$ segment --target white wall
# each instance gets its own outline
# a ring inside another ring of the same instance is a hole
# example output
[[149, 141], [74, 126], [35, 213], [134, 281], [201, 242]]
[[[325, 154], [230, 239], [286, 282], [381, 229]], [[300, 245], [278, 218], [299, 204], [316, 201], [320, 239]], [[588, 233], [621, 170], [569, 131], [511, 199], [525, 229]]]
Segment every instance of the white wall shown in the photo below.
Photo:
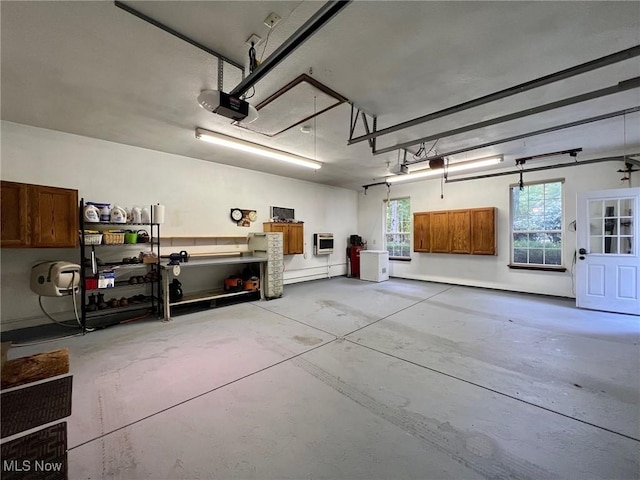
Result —
[[[448, 184], [444, 184], [444, 199], [440, 199], [440, 181], [435, 179], [392, 185], [390, 198], [410, 197], [413, 212], [480, 207], [497, 207], [497, 256], [416, 253], [411, 251], [411, 262], [391, 261], [390, 274], [396, 277], [425, 280], [551, 295], [573, 297], [571, 266], [575, 247], [575, 233], [567, 228], [568, 224], [576, 218], [576, 192], [622, 187], [620, 180], [621, 174], [616, 172], [623, 164], [615, 162], [605, 162], [597, 164], [529, 173], [525, 174], [525, 181], [531, 181], [564, 178], [564, 233], [563, 258], [568, 271], [564, 273], [509, 269], [510, 254], [509, 231], [509, 185], [518, 182], [518, 175], [513, 175]], [[367, 195], [359, 193], [359, 233], [367, 240], [369, 249], [383, 249], [383, 201], [387, 195], [387, 189], [384, 185], [368, 188]]]
[[[170, 154], [6, 122], [1, 122], [1, 176], [4, 180], [77, 189], [80, 197], [90, 201], [107, 201], [124, 207], [159, 203], [166, 206], [166, 222], [162, 225], [161, 236], [246, 234], [252, 231], [262, 231], [262, 223], [269, 220], [269, 206], [295, 208], [296, 219], [304, 221], [306, 255], [286, 256], [285, 261], [285, 283], [346, 274], [345, 246], [348, 236], [356, 232], [357, 216], [357, 192], [325, 186]], [[3, 331], [43, 323], [36, 297], [28, 287], [31, 266], [41, 260], [59, 260], [80, 261], [77, 249], [5, 249], [1, 250], [1, 326]], [[334, 232], [337, 247], [331, 256], [313, 257], [313, 232]], [[248, 228], [238, 226], [228, 218], [231, 207], [256, 210], [259, 218]], [[70, 310], [70, 299], [44, 299], [47, 309], [53, 312]]]

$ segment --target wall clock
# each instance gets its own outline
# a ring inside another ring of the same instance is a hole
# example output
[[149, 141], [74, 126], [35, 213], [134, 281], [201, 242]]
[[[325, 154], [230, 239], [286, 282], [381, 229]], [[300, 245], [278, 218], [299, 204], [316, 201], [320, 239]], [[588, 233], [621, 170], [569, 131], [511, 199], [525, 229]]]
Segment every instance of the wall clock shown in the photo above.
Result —
[[243, 217], [243, 213], [240, 209], [236, 208], [232, 208], [231, 211], [230, 215], [232, 220], [237, 222], [240, 221]]

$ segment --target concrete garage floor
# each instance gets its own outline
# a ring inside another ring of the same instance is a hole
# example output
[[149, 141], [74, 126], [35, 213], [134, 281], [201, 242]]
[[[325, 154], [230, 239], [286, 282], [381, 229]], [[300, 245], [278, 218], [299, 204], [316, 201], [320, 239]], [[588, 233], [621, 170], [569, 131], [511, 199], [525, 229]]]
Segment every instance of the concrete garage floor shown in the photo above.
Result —
[[149, 322], [116, 326], [87, 335], [10, 351], [10, 358], [66, 346], [71, 350], [71, 372], [74, 376], [73, 411], [69, 421], [69, 479], [247, 479], [430, 479], [519, 478], [628, 479], [640, 477], [640, 317], [578, 310], [570, 300], [396, 279], [377, 284], [341, 277], [287, 286], [283, 299], [242, 304], [176, 317], [171, 323]]

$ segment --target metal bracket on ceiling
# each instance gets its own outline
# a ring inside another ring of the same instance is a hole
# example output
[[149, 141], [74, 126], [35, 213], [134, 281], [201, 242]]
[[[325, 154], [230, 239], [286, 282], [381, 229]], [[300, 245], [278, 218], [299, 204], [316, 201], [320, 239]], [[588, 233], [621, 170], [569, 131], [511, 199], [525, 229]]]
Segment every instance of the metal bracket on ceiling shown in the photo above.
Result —
[[168, 33], [180, 39], [231, 65], [239, 69], [242, 73], [243, 79], [245, 74], [243, 65], [230, 59], [208, 47], [207, 47], [179, 32], [156, 20], [148, 16], [120, 1], [117, 0], [113, 2], [115, 6]]
[[577, 154], [583, 150], [582, 148], [576, 148], [560, 151], [552, 152], [525, 157], [522, 157], [515, 159], [516, 165], [524, 165], [527, 160], [531, 160], [548, 157], [564, 155], [568, 155], [574, 158], [577, 158]]
[[[565, 168], [592, 164], [597, 163], [613, 161], [624, 161], [628, 160], [628, 157], [616, 156], [614, 157], [607, 157], [588, 160], [584, 160], [572, 163], [564, 163], [531, 168], [526, 169], [524, 172], [533, 172], [542, 171], [560, 168]], [[490, 178], [509, 175], [519, 174], [523, 171], [521, 167], [514, 170], [497, 172], [459, 178], [447, 179], [444, 183], [454, 183], [482, 179]], [[631, 155], [632, 156], [640, 156], [640, 153]]]
[[378, 182], [370, 184], [365, 185], [361, 186], [365, 189], [365, 195], [369, 187], [383, 185], [391, 186], [390, 185], [387, 181], [382, 181], [384, 182]]
[[638, 167], [640, 167], [640, 160], [638, 160], [634, 158], [630, 158], [629, 156], [625, 156], [625, 162], [629, 164], [634, 165]]
[[[358, 123], [358, 119], [361, 118], [365, 132], [369, 135], [371, 132], [367, 115], [371, 118], [373, 128], [373, 132], [375, 132], [377, 128], [377, 116], [370, 115], [365, 112], [351, 103], [351, 113], [350, 124], [349, 141], [354, 138], [353, 136]], [[370, 147], [375, 154], [376, 141], [375, 137], [368, 140], [368, 142]]]
[[582, 151], [582, 148], [577, 148], [561, 151], [552, 152], [525, 157], [522, 157], [515, 159], [515, 163], [519, 170], [519, 186], [520, 190], [524, 190], [524, 183], [523, 178], [524, 166], [528, 160], [532, 160], [542, 158], [555, 156], [566, 155], [567, 154], [572, 157], [577, 161], [577, 154]]
[[223, 68], [224, 70], [223, 61], [221, 58], [218, 58], [218, 70], [217, 81], [218, 91], [222, 92], [223, 90], [223, 81], [224, 75]]
[[352, 0], [329, 0], [322, 6], [297, 30], [268, 56], [260, 65], [237, 85], [230, 93], [231, 96], [239, 97], [253, 86], [264, 76], [313, 35], [326, 23], [336, 15], [344, 8], [350, 4]]

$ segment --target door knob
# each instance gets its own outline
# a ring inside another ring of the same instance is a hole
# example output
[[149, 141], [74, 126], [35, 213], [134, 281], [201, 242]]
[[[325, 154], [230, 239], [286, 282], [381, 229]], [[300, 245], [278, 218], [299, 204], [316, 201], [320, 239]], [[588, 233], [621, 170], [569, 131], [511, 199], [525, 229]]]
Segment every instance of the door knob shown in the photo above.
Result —
[[585, 248], [580, 248], [578, 252], [581, 255], [585, 255], [587, 252]]

